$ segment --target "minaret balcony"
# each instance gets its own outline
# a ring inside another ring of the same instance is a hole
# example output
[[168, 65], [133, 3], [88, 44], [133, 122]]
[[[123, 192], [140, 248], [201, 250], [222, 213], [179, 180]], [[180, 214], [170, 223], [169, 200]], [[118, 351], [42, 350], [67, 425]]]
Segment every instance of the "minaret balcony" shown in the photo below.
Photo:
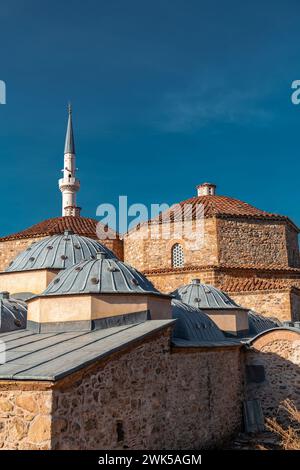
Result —
[[68, 178], [63, 178], [59, 179], [59, 188], [61, 191], [68, 190], [78, 191], [80, 188], [80, 181], [78, 180], [74, 177], [66, 177]]

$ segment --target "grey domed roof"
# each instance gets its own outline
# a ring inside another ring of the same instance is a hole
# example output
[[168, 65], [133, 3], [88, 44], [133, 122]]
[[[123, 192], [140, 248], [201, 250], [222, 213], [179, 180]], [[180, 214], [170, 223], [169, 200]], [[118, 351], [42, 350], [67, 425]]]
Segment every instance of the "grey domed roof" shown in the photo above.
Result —
[[248, 313], [249, 325], [249, 333], [251, 336], [256, 335], [264, 331], [274, 328], [282, 326], [281, 322], [279, 320], [273, 319], [269, 317], [265, 317], [255, 312], [250, 310]]
[[96, 257], [97, 252], [102, 251], [106, 253], [108, 257], [116, 257], [112, 252], [97, 241], [87, 237], [78, 235], [70, 231], [67, 231], [62, 234], [50, 236], [34, 243], [16, 257], [10, 264], [6, 270], [7, 272], [18, 271], [23, 271], [41, 269], [65, 269], [83, 260], [86, 260], [92, 257]]
[[205, 284], [201, 284], [198, 279], [194, 279], [191, 283], [180, 287], [171, 294], [176, 298], [193, 307], [201, 309], [219, 309], [221, 310], [226, 309], [240, 309], [241, 307], [234, 302], [229, 296], [220, 290], [210, 285]]
[[26, 328], [27, 312], [27, 307], [26, 303], [16, 299], [10, 297], [8, 292], [0, 292], [0, 332], [2, 333], [24, 328]]
[[218, 327], [205, 313], [198, 309], [190, 306], [177, 299], [172, 299], [172, 317], [177, 320], [174, 327], [173, 336], [175, 342], [179, 339], [188, 341], [195, 344], [205, 342], [217, 342], [226, 340], [225, 336], [221, 330]]
[[78, 264], [60, 272], [56, 277], [49, 285], [42, 295], [57, 294], [55, 295], [79, 293], [150, 293], [162, 295], [153, 285], [149, 280], [131, 266], [114, 258], [110, 258], [104, 253], [98, 253], [96, 259], [92, 259], [78, 263]]

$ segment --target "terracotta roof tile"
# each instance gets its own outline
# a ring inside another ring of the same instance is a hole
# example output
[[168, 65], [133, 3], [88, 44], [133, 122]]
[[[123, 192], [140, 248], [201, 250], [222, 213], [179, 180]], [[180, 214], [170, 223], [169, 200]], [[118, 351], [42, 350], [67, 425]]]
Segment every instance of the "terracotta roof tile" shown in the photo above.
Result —
[[[32, 226], [22, 231], [15, 233], [0, 238], [0, 241], [16, 240], [18, 239], [39, 237], [62, 233], [66, 230], [72, 230], [74, 233], [92, 238], [97, 238], [96, 229], [98, 222], [97, 220], [91, 218], [68, 216], [60, 217], [50, 218]], [[114, 233], [111, 229], [108, 230]]]
[[196, 214], [196, 206], [202, 203], [204, 211], [204, 216], [208, 217], [220, 215], [242, 216], [269, 217], [284, 217], [261, 210], [245, 202], [227, 196], [209, 195], [205, 195], [203, 196], [199, 196], [188, 199], [179, 203], [179, 206], [190, 205], [190, 211], [188, 211], [188, 215], [192, 215], [193, 219]]
[[[141, 226], [152, 223], [160, 223], [164, 220], [177, 221], [182, 221], [183, 208], [185, 205], [184, 214], [185, 220], [195, 219], [197, 214], [197, 207], [203, 206], [203, 214], [205, 218], [214, 217], [226, 217], [249, 218], [284, 221], [289, 221], [298, 231], [298, 229], [295, 225], [288, 217], [261, 210], [245, 202], [227, 196], [209, 195], [202, 196], [197, 196], [186, 200], [174, 205], [173, 209], [171, 208], [161, 214], [157, 217], [139, 225]], [[130, 231], [135, 231], [135, 227]]]

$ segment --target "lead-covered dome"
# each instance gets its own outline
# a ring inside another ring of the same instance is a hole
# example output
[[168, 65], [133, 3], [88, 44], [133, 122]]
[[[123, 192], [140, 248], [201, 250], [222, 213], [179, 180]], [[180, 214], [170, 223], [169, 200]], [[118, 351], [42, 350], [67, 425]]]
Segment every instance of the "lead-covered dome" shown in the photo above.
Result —
[[59, 273], [53, 281], [49, 285], [42, 295], [48, 295], [53, 294], [58, 295], [80, 293], [93, 293], [97, 294], [108, 293], [130, 293], [141, 294], [150, 293], [162, 296], [162, 295], [145, 276], [129, 265], [115, 258], [109, 258], [106, 252], [98, 252], [96, 258], [81, 262]]
[[8, 272], [26, 271], [30, 270], [45, 269], [52, 269], [59, 270], [64, 269], [76, 264], [81, 261], [96, 257], [97, 252], [102, 251], [106, 253], [107, 257], [115, 258], [115, 254], [99, 242], [93, 239], [75, 234], [71, 231], [65, 231], [64, 233], [57, 235], [50, 236], [32, 244], [24, 251], [19, 254], [10, 264], [6, 270]]
[[172, 317], [177, 320], [173, 332], [173, 339], [175, 343], [179, 343], [183, 341], [187, 341], [192, 344], [226, 341], [226, 339], [224, 334], [218, 327], [205, 313], [198, 309], [186, 304], [180, 300], [172, 299]]
[[27, 311], [27, 307], [26, 303], [11, 297], [8, 292], [0, 292], [0, 333], [7, 332], [19, 329], [26, 329]]
[[216, 310], [233, 309], [240, 309], [241, 307], [237, 304], [226, 294], [220, 290], [210, 285], [206, 284], [202, 284], [199, 279], [194, 279], [191, 283], [180, 287], [172, 293], [174, 297], [191, 306], [200, 309], [212, 309]]
[[256, 335], [263, 332], [264, 331], [282, 326], [281, 322], [279, 320], [268, 317], [265, 317], [255, 312], [250, 310], [248, 313], [249, 327], [249, 333], [251, 336]]

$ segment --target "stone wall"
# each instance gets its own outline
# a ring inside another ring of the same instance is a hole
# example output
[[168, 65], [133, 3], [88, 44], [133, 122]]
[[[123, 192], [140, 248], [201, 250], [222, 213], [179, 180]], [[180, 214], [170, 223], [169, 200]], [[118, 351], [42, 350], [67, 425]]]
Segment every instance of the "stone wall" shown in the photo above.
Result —
[[288, 224], [286, 227], [286, 240], [288, 252], [288, 255], [289, 265], [295, 267], [300, 267], [300, 258], [298, 238], [298, 232], [290, 226]]
[[101, 243], [109, 249], [122, 261], [124, 260], [124, 253], [123, 244], [123, 240], [119, 238], [117, 238], [115, 239], [99, 240], [100, 242]]
[[8, 266], [11, 261], [20, 253], [23, 251], [34, 242], [39, 240], [42, 238], [26, 238], [28, 239], [23, 239], [3, 241], [0, 242], [0, 271], [4, 271]]
[[[104, 359], [55, 383], [45, 382], [0, 381], [0, 449], [200, 449], [220, 446], [240, 429], [242, 421], [241, 406], [244, 399], [259, 399], [266, 417], [276, 416], [282, 422], [287, 423], [287, 416], [278, 406], [288, 397], [300, 409], [299, 381], [300, 335], [297, 331], [278, 330], [262, 334], [254, 340], [247, 351], [241, 354], [238, 347], [198, 348], [170, 348], [170, 327]], [[246, 363], [246, 388], [244, 384], [244, 363]]]
[[52, 391], [43, 383], [10, 382], [0, 382], [0, 449], [15, 449], [24, 450], [31, 449], [46, 450], [51, 449], [51, 423]]
[[207, 266], [224, 264], [237, 266], [270, 267], [278, 266], [285, 267], [300, 267], [298, 240], [298, 235], [296, 230], [284, 221], [276, 221], [229, 218], [217, 218], [213, 217], [204, 219], [203, 234], [203, 240], [198, 235], [195, 241], [192, 235], [192, 231], [185, 227], [185, 233], [182, 233], [182, 223], [161, 224], [154, 226], [143, 225], [132, 231], [124, 237], [124, 259], [130, 264], [142, 271], [156, 269], [168, 269], [172, 268], [171, 257], [172, 246], [177, 242], [183, 246], [185, 266]]
[[58, 382], [20, 382], [0, 381], [0, 448], [5, 449], [173, 449], [195, 449], [219, 446], [239, 430], [241, 425], [241, 402], [243, 398], [243, 372], [239, 347], [176, 349], [170, 347], [170, 327], [136, 343]]
[[116, 355], [72, 382], [61, 383], [54, 391], [52, 446], [56, 449], [185, 449], [217, 446], [239, 429], [241, 424], [241, 412], [242, 386], [239, 348], [233, 348], [194, 350], [179, 350], [175, 353], [170, 353], [170, 331], [166, 331], [147, 341], [141, 343], [124, 354]]
[[292, 317], [293, 321], [300, 321], [300, 292], [293, 289], [292, 289], [290, 294], [292, 313]]
[[[263, 291], [241, 292], [237, 293], [233, 292], [229, 292], [230, 297], [237, 303], [245, 308], [248, 308], [265, 316], [278, 318], [281, 321], [291, 321], [291, 307], [290, 290], [288, 289], [283, 291]], [[298, 312], [299, 316], [300, 312]]]
[[[276, 417], [284, 422], [288, 422], [287, 417], [283, 410], [278, 407], [286, 398], [291, 399], [300, 410], [300, 403], [300, 333], [283, 330], [267, 333], [260, 336], [253, 342], [252, 347], [246, 354], [246, 363], [248, 367], [252, 368], [251, 374], [247, 374], [247, 399], [260, 399], [263, 411], [266, 417]], [[258, 370], [258, 366], [263, 370], [263, 374], [257, 374]]]
[[286, 237], [286, 222], [279, 222], [260, 220], [218, 219], [219, 262], [224, 264], [237, 265], [250, 265], [254, 267], [258, 265], [267, 267], [273, 265], [288, 266], [287, 242]]
[[193, 279], [198, 278], [202, 283], [206, 283], [215, 285], [215, 275], [213, 270], [207, 269], [202, 270], [196, 270], [191, 272], [187, 272], [180, 270], [164, 273], [154, 274], [150, 274], [146, 273], [147, 278], [152, 282], [157, 289], [164, 293], [169, 293], [173, 291], [182, 285], [190, 283]]
[[192, 234], [194, 232], [186, 227], [182, 230], [182, 224], [177, 223], [171, 224], [162, 224], [150, 227], [147, 225], [141, 226], [140, 230], [134, 230], [124, 237], [124, 257], [125, 261], [141, 271], [162, 268], [172, 268], [172, 247], [177, 243], [181, 243], [184, 254], [184, 262], [186, 266], [193, 265], [202, 266], [216, 264], [218, 260], [218, 250], [216, 226], [216, 218], [204, 219], [204, 237], [195, 239]]

